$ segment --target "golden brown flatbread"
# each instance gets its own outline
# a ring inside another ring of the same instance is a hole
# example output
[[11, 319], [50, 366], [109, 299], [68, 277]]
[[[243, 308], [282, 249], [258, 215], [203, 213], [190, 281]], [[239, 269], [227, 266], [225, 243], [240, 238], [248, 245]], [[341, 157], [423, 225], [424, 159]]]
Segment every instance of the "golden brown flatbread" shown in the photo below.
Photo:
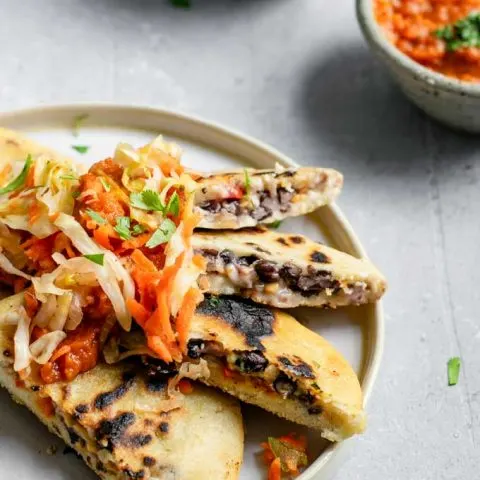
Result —
[[207, 231], [195, 232], [192, 242], [194, 249], [208, 261], [207, 273], [201, 280], [201, 287], [207, 292], [216, 295], [237, 295], [251, 299], [257, 302], [281, 308], [290, 308], [298, 306], [326, 306], [334, 308], [339, 306], [364, 304], [378, 300], [383, 294], [386, 288], [386, 280], [369, 260], [357, 258], [321, 244], [316, 243], [301, 235], [281, 233], [262, 228], [237, 231]]
[[13, 369], [13, 337], [16, 327], [4, 325], [5, 313], [23, 302], [23, 293], [0, 301], [0, 383], [9, 390], [15, 400], [29, 408], [51, 431], [59, 436], [82, 457], [87, 464], [104, 480], [164, 480], [179, 479], [186, 480], [237, 479], [243, 456], [243, 427], [239, 405], [234, 399], [200, 385], [195, 384], [192, 392], [173, 403], [169, 397], [165, 377], [146, 375], [143, 368], [134, 363], [123, 362], [116, 365], [99, 364], [92, 370], [67, 383], [59, 383], [44, 386], [35, 381], [34, 371], [23, 383]]
[[244, 401], [261, 407], [289, 420], [321, 431], [324, 437], [333, 441], [339, 441], [362, 432], [365, 426], [365, 418], [361, 388], [355, 372], [342, 355], [322, 337], [302, 325], [291, 316], [279, 310], [269, 308], [236, 298], [228, 297], [212, 297], [206, 299], [197, 309], [192, 325], [188, 345], [188, 354], [191, 360], [206, 359], [211, 375], [203, 380], [206, 384], [217, 387]]
[[211, 229], [237, 229], [280, 221], [288, 217], [300, 216], [311, 212], [322, 206], [333, 202], [340, 192], [343, 184], [343, 176], [333, 169], [308, 167], [297, 168], [261, 170], [247, 169], [224, 173], [214, 173], [198, 180], [200, 186], [195, 195], [196, 210], [202, 217], [199, 227]]

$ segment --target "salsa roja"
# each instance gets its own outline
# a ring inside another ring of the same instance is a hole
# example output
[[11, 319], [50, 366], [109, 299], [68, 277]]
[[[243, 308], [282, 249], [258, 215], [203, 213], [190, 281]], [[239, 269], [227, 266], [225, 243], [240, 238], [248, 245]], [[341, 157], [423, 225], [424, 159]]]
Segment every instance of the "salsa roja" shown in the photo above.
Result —
[[[480, 10], [480, 0], [374, 0], [374, 10], [376, 21], [381, 25], [390, 41], [402, 52], [417, 62], [437, 72], [463, 81], [474, 82], [480, 82], [480, 47], [478, 34], [480, 26], [480, 18], [477, 14]], [[470, 36], [465, 38], [464, 31]]]

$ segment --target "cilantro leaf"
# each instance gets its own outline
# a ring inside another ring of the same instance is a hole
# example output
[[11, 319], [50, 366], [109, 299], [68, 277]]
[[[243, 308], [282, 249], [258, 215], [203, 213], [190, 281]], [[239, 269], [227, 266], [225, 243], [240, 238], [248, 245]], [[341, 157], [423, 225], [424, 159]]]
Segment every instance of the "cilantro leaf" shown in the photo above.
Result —
[[451, 25], [447, 25], [439, 29], [434, 32], [435, 36], [444, 41], [447, 51], [455, 51], [461, 48], [480, 47], [480, 13], [473, 13]]
[[105, 265], [104, 264], [104, 254], [102, 253], [98, 254], [85, 254], [84, 257], [93, 262], [101, 266]]
[[250, 197], [251, 189], [251, 182], [249, 174], [247, 169], [245, 167], [244, 171], [244, 175], [245, 191], [245, 195], [248, 197]]
[[180, 207], [180, 200], [178, 195], [176, 191], [170, 198], [167, 205], [166, 210], [166, 214], [170, 214], [174, 216], [178, 216]]
[[153, 248], [159, 245], [167, 242], [170, 240], [176, 229], [174, 222], [169, 219], [165, 219], [158, 228], [152, 235], [145, 245], [149, 248]]
[[152, 190], [146, 190], [142, 192], [142, 198], [144, 202], [148, 207], [149, 205], [149, 210], [160, 211], [162, 212], [165, 211], [165, 207], [162, 203], [160, 199], [160, 195]]
[[73, 127], [73, 132], [72, 132], [74, 136], [78, 136], [79, 134], [79, 130], [82, 125], [84, 122], [89, 116], [88, 114], [81, 114], [74, 118]]
[[173, 6], [178, 8], [189, 9], [191, 6], [190, 0], [170, 0]]
[[219, 305], [220, 301], [218, 298], [219, 297], [211, 296], [208, 300], [209, 304], [213, 307], [217, 307]]
[[121, 239], [125, 240], [129, 240], [131, 238], [130, 227], [130, 218], [128, 217], [118, 217], [114, 229], [119, 235]]
[[111, 188], [107, 181], [102, 177], [99, 178], [99, 179], [103, 187], [106, 192], [110, 192]]
[[85, 145], [73, 145], [70, 147], [78, 152], [78, 153], [83, 154], [87, 153], [90, 147]]
[[22, 186], [23, 186], [26, 180], [28, 173], [33, 161], [31, 155], [29, 154], [26, 159], [25, 163], [20, 173], [14, 180], [4, 187], [0, 188], [0, 195], [6, 194], [16, 190]]
[[102, 224], [106, 224], [107, 222], [101, 215], [94, 211], [90, 209], [87, 209], [86, 212], [90, 217], [93, 220], [98, 224], [100, 225]]
[[282, 222], [281, 220], [278, 220], [273, 222], [267, 225], [270, 226], [268, 227], [275, 229], [279, 228], [281, 226]]
[[454, 357], [449, 359], [447, 366], [448, 370], [448, 384], [449, 386], [453, 386], [457, 384], [459, 376], [461, 364], [461, 359], [458, 357]]
[[71, 194], [74, 199], [78, 198], [80, 195], [81, 194], [80, 191], [73, 191], [72, 194]]
[[133, 207], [144, 210], [165, 212], [165, 206], [161, 202], [159, 194], [151, 190], [146, 190], [140, 193], [130, 193], [130, 203]]
[[143, 225], [139, 224], [138, 224], [134, 226], [132, 230], [132, 234], [135, 236], [145, 232], [146, 230], [146, 229]]
[[131, 193], [130, 196], [130, 203], [132, 207], [139, 209], [145, 210], [149, 210], [149, 206], [144, 203], [142, 193]]

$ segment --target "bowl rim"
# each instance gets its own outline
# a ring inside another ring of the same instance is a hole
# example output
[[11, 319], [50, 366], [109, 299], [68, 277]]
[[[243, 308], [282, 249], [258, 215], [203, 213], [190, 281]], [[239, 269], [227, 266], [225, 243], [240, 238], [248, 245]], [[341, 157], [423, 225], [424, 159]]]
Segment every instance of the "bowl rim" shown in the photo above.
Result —
[[356, 0], [356, 6], [357, 20], [366, 39], [370, 45], [379, 49], [382, 54], [390, 58], [405, 70], [409, 71], [417, 80], [421, 80], [438, 89], [463, 96], [480, 97], [480, 83], [465, 82], [465, 81], [453, 78], [434, 71], [418, 63], [402, 52], [389, 41], [374, 17], [373, 4], [373, 0]]

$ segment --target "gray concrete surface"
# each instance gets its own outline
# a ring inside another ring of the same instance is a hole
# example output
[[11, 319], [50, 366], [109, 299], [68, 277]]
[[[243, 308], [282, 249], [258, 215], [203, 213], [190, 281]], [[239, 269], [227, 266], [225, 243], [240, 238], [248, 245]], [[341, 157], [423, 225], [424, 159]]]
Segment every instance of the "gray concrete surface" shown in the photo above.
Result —
[[[370, 55], [357, 28], [352, 0], [193, 0], [193, 9], [186, 11], [172, 8], [166, 0], [0, 0], [0, 106], [1, 110], [44, 103], [99, 100], [163, 106], [197, 114], [246, 132], [275, 146], [303, 164], [329, 165], [345, 172], [346, 186], [340, 202], [369, 252], [390, 279], [390, 291], [386, 297], [387, 333], [385, 356], [378, 383], [369, 407], [370, 427], [365, 436], [353, 442], [351, 457], [338, 473], [338, 480], [368, 480], [480, 479], [480, 290], [480, 190], [477, 182], [480, 174], [480, 139], [453, 133], [431, 122], [409, 104]], [[461, 355], [463, 363], [459, 386], [446, 387], [446, 361], [452, 355]]]

